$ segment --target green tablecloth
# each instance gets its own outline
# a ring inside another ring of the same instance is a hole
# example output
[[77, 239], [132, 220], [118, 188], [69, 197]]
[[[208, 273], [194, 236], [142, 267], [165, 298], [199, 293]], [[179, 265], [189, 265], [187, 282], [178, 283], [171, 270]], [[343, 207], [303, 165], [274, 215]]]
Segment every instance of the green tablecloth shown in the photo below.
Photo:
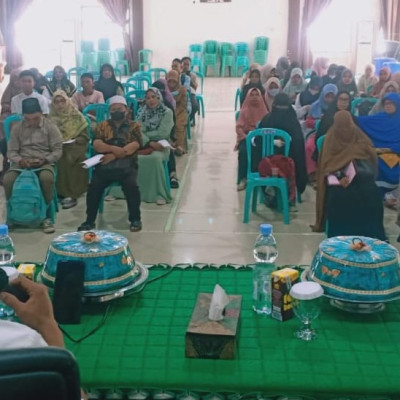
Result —
[[[293, 334], [299, 323], [295, 318], [283, 323], [269, 318], [256, 315], [251, 309], [252, 271], [248, 268], [237, 269], [226, 267], [218, 268], [175, 268], [168, 276], [150, 284], [139, 294], [117, 300], [114, 304], [104, 326], [92, 336], [77, 345], [66, 339], [67, 347], [76, 355], [80, 368], [83, 386], [91, 388], [142, 388], [245, 393], [255, 392], [285, 394], [309, 394], [319, 399], [324, 398], [323, 393], [344, 395], [369, 394], [381, 394], [400, 399], [400, 302], [390, 303], [383, 313], [369, 316], [348, 314], [331, 307], [326, 300], [323, 304], [322, 314], [315, 324], [319, 334], [318, 339], [311, 342], [304, 342], [294, 338]], [[209, 360], [185, 358], [185, 333], [198, 292], [212, 292], [216, 283], [221, 284], [229, 294], [243, 294], [241, 321], [237, 356], [235, 360]], [[99, 323], [105, 304], [88, 306], [81, 325], [64, 327], [74, 337], [82, 336]], [[166, 272], [160, 268], [150, 268], [150, 278]]]

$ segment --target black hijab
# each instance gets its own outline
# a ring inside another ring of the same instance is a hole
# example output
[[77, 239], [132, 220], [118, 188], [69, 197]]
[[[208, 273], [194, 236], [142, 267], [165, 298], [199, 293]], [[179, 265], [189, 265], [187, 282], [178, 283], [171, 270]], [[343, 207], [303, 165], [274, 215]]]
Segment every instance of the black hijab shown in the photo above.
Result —
[[[299, 96], [300, 104], [301, 106], [310, 105], [319, 99], [320, 92], [322, 88], [322, 78], [317, 76], [313, 76], [310, 81], [307, 87], [304, 91], [300, 93], [300, 98]], [[315, 87], [318, 87], [319, 89], [318, 93], [314, 94], [314, 95], [310, 93], [310, 89]]]
[[306, 187], [307, 181], [307, 175], [305, 159], [305, 146], [303, 133], [295, 112], [291, 104], [289, 97], [284, 93], [280, 93], [275, 98], [272, 107], [272, 111], [261, 120], [259, 127], [262, 128], [274, 128], [284, 130], [290, 135], [292, 139], [290, 147], [289, 155], [293, 160], [295, 164], [296, 182], [297, 189], [299, 193], [303, 193]]
[[[321, 86], [324, 86], [331, 83], [334, 84], [336, 84], [337, 80], [337, 68], [338, 68], [337, 64], [331, 63], [328, 68], [327, 75], [325, 75], [322, 77], [323, 85]], [[331, 79], [330, 75], [334, 75], [333, 79], [332, 77]]]
[[[357, 95], [358, 89], [355, 81], [353, 72], [349, 69], [348, 70], [347, 68], [343, 70], [341, 74], [340, 79], [337, 85], [339, 91], [344, 91], [348, 92], [351, 96], [353, 98]], [[343, 82], [343, 78], [345, 74], [347, 74], [350, 73], [352, 77], [352, 81], [348, 84], [344, 84]]]
[[[114, 69], [111, 64], [102, 64], [100, 71], [100, 76], [97, 82], [95, 82], [95, 89], [103, 93], [104, 99], [106, 100], [113, 96], [117, 95], [117, 89], [120, 88], [123, 90], [121, 83], [117, 80], [115, 74]], [[103, 72], [106, 67], [111, 70], [112, 74], [111, 78], [107, 79], [103, 77]]]
[[44, 89], [42, 88], [45, 87], [47, 88], [50, 93], [51, 91], [49, 87], [49, 83], [46, 77], [41, 74], [37, 68], [30, 68], [30, 71], [34, 74], [35, 78], [34, 77], [35, 83], [34, 89], [40, 94], [42, 94]]
[[[53, 70], [53, 77], [49, 84], [49, 88], [51, 96], [57, 90], [62, 90], [66, 93], [68, 97], [72, 97], [72, 96], [76, 91], [75, 85], [70, 81], [68, 80], [66, 71], [65, 70], [62, 66], [55, 66]], [[55, 75], [56, 68], [57, 69], [61, 69], [63, 72], [63, 76], [60, 82], [56, 80]]]
[[261, 92], [263, 99], [265, 94], [265, 90], [261, 82], [261, 74], [259, 70], [257, 69], [253, 69], [250, 75], [257, 74], [259, 78], [259, 82], [257, 84], [249, 83], [244, 86], [241, 93], [240, 102], [241, 107], [250, 89], [257, 88]]
[[283, 81], [282, 87], [285, 87], [288, 82], [291, 78], [291, 73], [294, 68], [301, 68], [300, 64], [296, 61], [293, 61], [290, 65], [290, 67], [286, 70], [285, 75]]

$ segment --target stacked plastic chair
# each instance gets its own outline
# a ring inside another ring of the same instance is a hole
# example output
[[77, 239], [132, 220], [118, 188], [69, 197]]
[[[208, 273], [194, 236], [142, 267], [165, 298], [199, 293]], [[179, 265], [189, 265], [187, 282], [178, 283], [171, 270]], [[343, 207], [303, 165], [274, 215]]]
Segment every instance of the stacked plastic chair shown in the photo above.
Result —
[[81, 41], [81, 47], [80, 52], [78, 56], [78, 66], [84, 68], [88, 70], [92, 70], [96, 71], [99, 70], [98, 58], [97, 53], [94, 49], [94, 43], [90, 41]]
[[249, 54], [249, 47], [247, 43], [243, 42], [239, 42], [235, 44], [236, 59], [235, 66], [235, 76], [240, 76], [239, 73], [240, 68], [242, 69], [241, 72], [242, 74], [248, 69], [250, 65]]
[[259, 64], [262, 65], [266, 64], [268, 58], [269, 42], [269, 38], [267, 37], [261, 37], [261, 36], [255, 38], [253, 57], [254, 62]]
[[139, 60], [139, 69], [140, 71], [144, 71], [149, 69], [151, 68], [153, 51], [148, 49], [143, 49], [138, 52]]
[[203, 53], [203, 64], [204, 76], [207, 76], [207, 73], [208, 67], [212, 67], [213, 69], [214, 76], [218, 76], [217, 60], [218, 54], [218, 42], [214, 40], [209, 40], [204, 42]]
[[130, 73], [129, 62], [125, 58], [125, 49], [123, 48], [118, 48], [114, 50], [114, 56], [115, 64], [114, 66], [122, 71], [123, 75], [129, 75]]
[[110, 49], [110, 40], [107, 38], [100, 38], [98, 41], [98, 46], [97, 59], [99, 67], [100, 67], [104, 64], [110, 64], [114, 65], [114, 62], [112, 53]]
[[190, 44], [189, 47], [189, 55], [191, 59], [192, 70], [194, 70], [194, 68], [197, 68], [199, 73], [203, 74], [203, 56], [202, 52], [204, 47], [200, 44]]
[[151, 68], [147, 71], [146, 71], [151, 77], [151, 81], [154, 82], [162, 78], [166, 79], [167, 73], [168, 72], [166, 69], [160, 68]]
[[72, 67], [74, 68], [70, 68], [67, 72], [67, 76], [68, 78], [72, 83], [73, 74], [75, 77], [75, 85], [78, 91], [79, 90], [81, 89], [81, 76], [82, 74], [87, 72], [88, 71], [84, 68], [80, 67]]
[[235, 67], [235, 49], [232, 43], [221, 43], [220, 48], [221, 61], [220, 64], [220, 74], [222, 77], [225, 76], [225, 70], [228, 66], [229, 70], [229, 76], [231, 76]]

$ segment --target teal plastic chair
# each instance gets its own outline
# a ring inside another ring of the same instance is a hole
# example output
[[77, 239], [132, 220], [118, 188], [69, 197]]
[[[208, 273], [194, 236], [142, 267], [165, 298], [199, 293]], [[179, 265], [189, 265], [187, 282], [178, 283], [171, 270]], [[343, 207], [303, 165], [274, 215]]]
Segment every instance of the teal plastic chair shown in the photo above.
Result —
[[139, 90], [147, 90], [151, 85], [151, 78], [150, 78], [146, 76], [133, 76], [126, 81], [127, 84], [132, 84], [136, 86]]
[[97, 81], [100, 77], [100, 72], [98, 71], [87, 71], [92, 74], [94, 81]]
[[125, 49], [123, 48], [118, 48], [114, 50], [113, 55], [114, 55], [115, 67], [120, 69], [123, 73], [125, 75], [129, 75], [130, 71], [129, 64], [128, 60], [125, 59]]
[[241, 74], [245, 73], [244, 72], [244, 69], [249, 68], [250, 64], [249, 55], [249, 47], [247, 43], [243, 42], [239, 42], [235, 44], [236, 61], [235, 64], [235, 76], [239, 76], [239, 70], [242, 69]]
[[98, 51], [97, 54], [97, 60], [98, 64], [100, 67], [105, 64], [109, 64], [113, 65], [115, 64], [112, 56], [112, 52], [110, 51]]
[[97, 52], [92, 51], [94, 52], [83, 52], [79, 53], [78, 58], [78, 65], [79, 67], [84, 68], [88, 70], [98, 71], [100, 69]]
[[116, 78], [120, 83], [122, 79], [122, 71], [118, 68], [114, 68], [114, 73], [116, 77]]
[[204, 83], [204, 76], [202, 73], [198, 72], [194, 72], [196, 75], [200, 80], [200, 94], [196, 94], [196, 99], [199, 105], [198, 113], [196, 114], [200, 115], [200, 112], [203, 119], [205, 116], [205, 108], [203, 95]]
[[154, 82], [162, 78], [166, 79], [167, 74], [167, 70], [162, 68], [150, 68], [147, 72], [150, 74], [151, 78], [151, 82]]
[[317, 140], [316, 144], [319, 155], [320, 154], [322, 149], [325, 138], [326, 135], [322, 135], [324, 136], [320, 136]]
[[254, 62], [263, 65], [267, 62], [269, 47], [269, 38], [267, 37], [261, 36], [255, 38], [254, 45], [253, 58]]
[[189, 55], [191, 59], [192, 70], [194, 71], [194, 68], [197, 68], [199, 73], [203, 74], [203, 56], [202, 52], [204, 47], [200, 44], [190, 44], [189, 47]]
[[237, 122], [239, 118], [240, 114], [240, 111], [236, 111], [235, 114], [235, 121]]
[[101, 51], [110, 51], [110, 39], [108, 38], [99, 38], [98, 41], [98, 50]]
[[267, 60], [267, 52], [263, 50], [254, 50], [253, 55], [253, 59], [254, 63], [256, 63], [260, 65], [262, 65], [266, 64]]
[[135, 119], [138, 113], [139, 109], [145, 98], [146, 94], [146, 90], [142, 90], [138, 89], [137, 90], [133, 90], [129, 91], [125, 94], [125, 98], [127, 102], [128, 106], [132, 111], [132, 118]]
[[247, 184], [245, 196], [243, 223], [249, 223], [249, 217], [250, 203], [252, 199], [252, 213], [256, 212], [258, 195], [258, 191], [260, 187], [271, 186], [279, 189], [282, 202], [283, 215], [285, 224], [290, 224], [289, 205], [288, 188], [286, 179], [278, 177], [261, 177], [259, 173], [251, 171], [253, 141], [257, 138], [261, 138], [261, 142], [262, 158], [273, 155], [275, 149], [274, 144], [274, 140], [277, 139], [284, 141], [284, 155], [288, 157], [290, 147], [291, 139], [290, 135], [283, 130], [267, 128], [252, 130], [246, 137], [246, 147], [248, 160], [247, 177]]
[[129, 92], [130, 91], [136, 90], [138, 89], [137, 86], [131, 83], [122, 83], [122, 85], [124, 89], [125, 94]]
[[81, 89], [81, 76], [82, 74], [87, 72], [88, 71], [84, 68], [80, 67], [72, 67], [74, 68], [70, 68], [67, 73], [68, 78], [72, 83], [73, 81], [73, 74], [75, 77], [75, 85], [78, 91], [79, 90]]
[[225, 75], [225, 69], [229, 67], [229, 76], [233, 75], [235, 64], [235, 49], [232, 43], [222, 43], [220, 47], [221, 60], [220, 65], [220, 76], [224, 77]]
[[22, 120], [23, 118], [23, 116], [19, 114], [15, 114], [8, 116], [3, 122], [3, 124], [5, 135], [6, 142], [8, 142], [10, 138], [10, 131], [11, 125], [13, 122], [17, 122]]
[[235, 111], [237, 111], [240, 106], [241, 89], [239, 87], [236, 91], [235, 96]]
[[131, 77], [147, 77], [149, 81], [150, 83], [151, 81], [151, 75], [147, 72], [149, 71], [135, 71], [132, 75]]
[[138, 52], [139, 60], [139, 69], [140, 71], [144, 71], [151, 68], [153, 51], [149, 49], [143, 49]]
[[96, 123], [98, 123], [108, 119], [109, 117], [109, 105], [106, 103], [98, 103], [96, 104], [90, 104], [83, 109], [83, 114], [85, 117], [89, 113], [95, 111]]
[[218, 42], [214, 40], [209, 40], [204, 42], [203, 51], [203, 66], [204, 76], [207, 76], [208, 68], [211, 67], [213, 68], [213, 72], [214, 76], [218, 76], [217, 60], [218, 54]]
[[53, 71], [49, 71], [45, 73], [45, 78], [50, 81], [53, 79]]
[[371, 104], [375, 104], [377, 103], [379, 99], [378, 98], [370, 97], [361, 97], [353, 100], [351, 104], [351, 114], [355, 116], [358, 116], [358, 109], [359, 107], [362, 103], [367, 101], [373, 103]]
[[83, 53], [87, 53], [94, 52], [94, 42], [92, 41], [81, 41], [80, 44], [80, 51]]

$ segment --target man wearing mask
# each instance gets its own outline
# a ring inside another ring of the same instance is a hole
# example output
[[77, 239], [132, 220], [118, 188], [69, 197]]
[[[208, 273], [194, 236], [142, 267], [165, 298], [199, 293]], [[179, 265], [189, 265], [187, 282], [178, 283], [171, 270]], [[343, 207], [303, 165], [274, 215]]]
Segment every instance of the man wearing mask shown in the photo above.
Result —
[[[27, 98], [22, 101], [22, 107], [23, 121], [16, 122], [11, 131], [7, 155], [11, 163], [11, 167], [4, 176], [3, 183], [7, 200], [11, 197], [13, 185], [19, 174], [21, 169], [31, 168], [40, 169], [37, 173], [46, 204], [49, 205], [53, 198], [55, 180], [54, 177], [54, 166], [62, 155], [62, 136], [58, 128], [54, 123], [43, 116], [41, 107], [37, 98]], [[43, 221], [42, 227], [45, 233], [53, 233], [55, 229], [50, 219], [48, 218]]]
[[84, 231], [94, 229], [99, 206], [105, 190], [109, 185], [115, 182], [120, 184], [125, 195], [127, 202], [129, 214], [130, 228], [130, 232], [139, 232], [142, 228], [140, 209], [140, 191], [137, 183], [138, 171], [138, 165], [137, 152], [142, 145], [142, 138], [140, 126], [137, 122], [127, 120], [128, 110], [125, 98], [117, 95], [112, 97], [108, 100], [110, 107], [110, 114], [111, 118], [98, 124], [95, 131], [95, 137], [93, 143], [93, 147], [97, 153], [104, 155], [100, 164], [95, 166], [87, 194], [87, 208], [86, 212], [87, 216], [86, 221], [78, 227], [78, 231]]

